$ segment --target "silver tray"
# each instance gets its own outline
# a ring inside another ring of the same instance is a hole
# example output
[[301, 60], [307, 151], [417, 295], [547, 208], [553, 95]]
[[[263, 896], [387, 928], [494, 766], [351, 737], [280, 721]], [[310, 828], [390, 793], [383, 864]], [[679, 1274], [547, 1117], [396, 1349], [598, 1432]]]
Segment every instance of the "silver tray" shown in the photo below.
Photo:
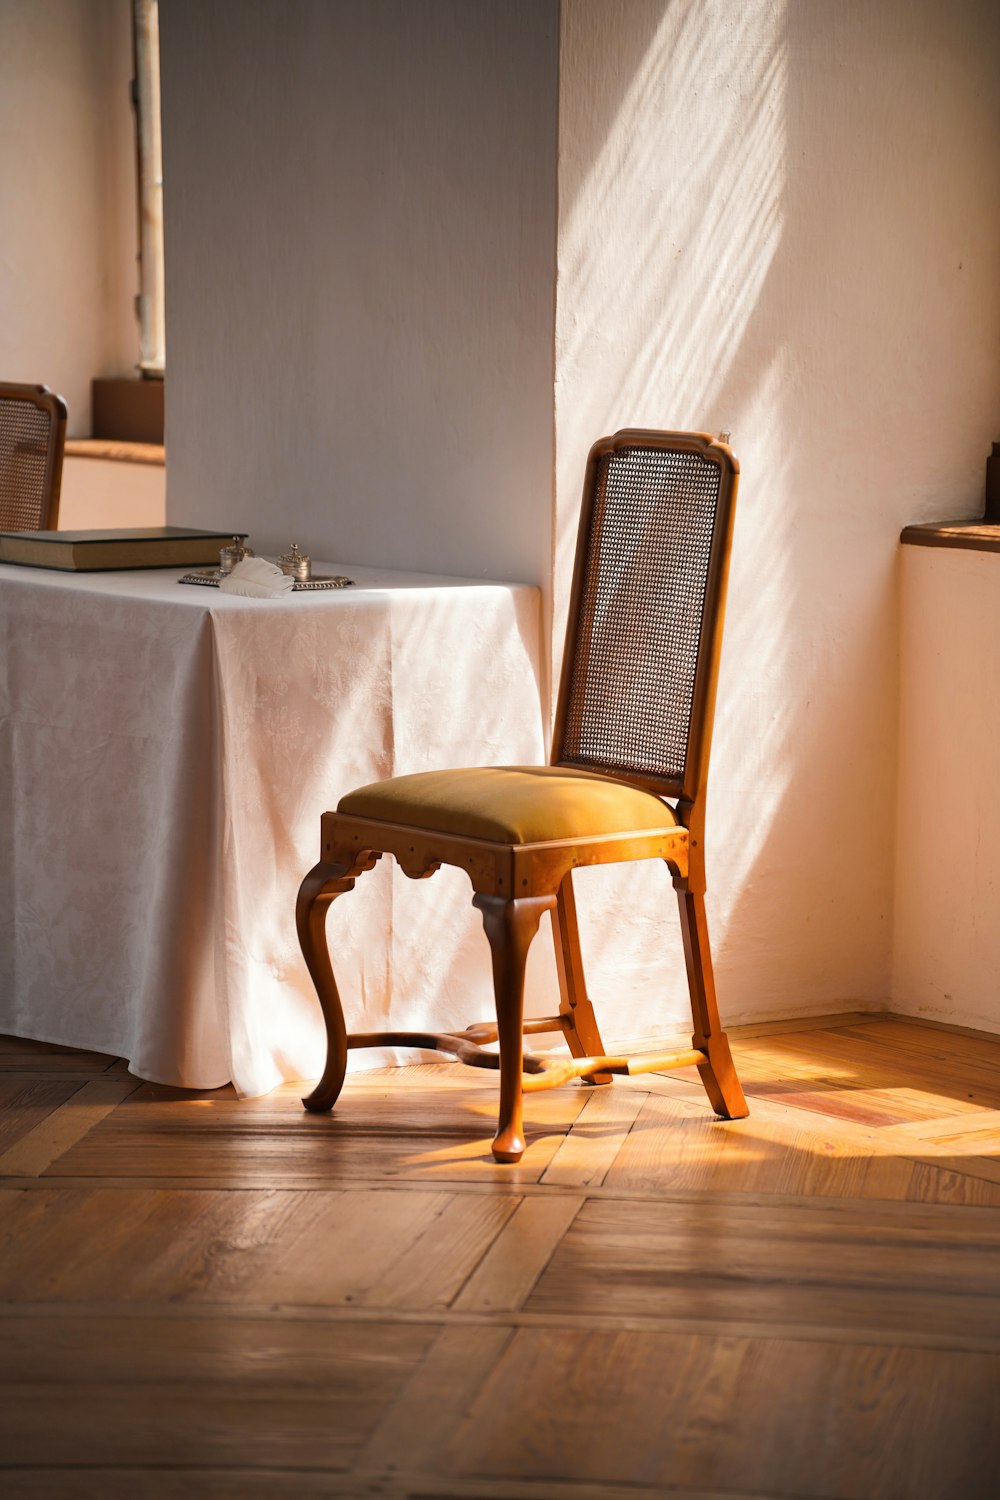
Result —
[[[354, 583], [349, 577], [338, 575], [316, 575], [308, 581], [293, 580], [292, 591], [322, 591], [350, 586]], [[182, 576], [178, 581], [183, 584], [218, 587], [221, 579], [227, 575], [217, 568], [208, 570], [191, 572]]]

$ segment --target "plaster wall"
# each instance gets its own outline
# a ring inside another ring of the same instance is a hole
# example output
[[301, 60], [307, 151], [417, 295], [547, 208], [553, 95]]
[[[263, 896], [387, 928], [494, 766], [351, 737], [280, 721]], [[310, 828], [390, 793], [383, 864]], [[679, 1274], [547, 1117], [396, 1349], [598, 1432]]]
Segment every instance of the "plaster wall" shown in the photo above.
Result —
[[922, 1016], [1000, 1033], [1000, 781], [997, 750], [1000, 728], [1000, 554], [903, 547], [900, 610], [901, 676], [895, 943], [892, 989], [894, 1008]]
[[94, 376], [130, 374], [138, 356], [138, 339], [132, 303], [136, 289], [135, 146], [128, 86], [132, 74], [129, 0], [4, 0], [0, 11], [0, 380], [48, 384], [68, 401], [70, 437], [90, 433], [90, 381]]
[[[902, 905], [895, 989], [892, 983], [897, 688], [897, 535], [906, 522], [981, 511], [983, 465], [1000, 411], [1000, 92], [996, 88], [1000, 10], [978, 0], [729, 4], [729, 0], [566, 0], [562, 7], [556, 396], [557, 474], [556, 617], [564, 606], [585, 452], [596, 435], [630, 425], [729, 431], [743, 470], [708, 814], [709, 900], [723, 1013], [732, 1022], [807, 1013], [931, 1002], [927, 984], [917, 984], [923, 915], [905, 857], [899, 871]], [[595, 998], [615, 996], [615, 1031], [639, 1035], [667, 1006], [680, 1025], [686, 1012], [678, 943], [659, 949], [669, 882], [636, 867], [625, 876], [594, 872], [579, 881]], [[952, 771], [979, 763], [986, 739], [956, 708]], [[979, 636], [997, 616], [983, 586], [963, 606], [965, 628]], [[942, 1019], [958, 1011], [959, 973], [932, 1001]]]
[[316, 558], [549, 583], [553, 476], [552, 418], [558, 10], [556, 0], [302, 0], [290, 7], [270, 0], [172, 0], [161, 8], [166, 298], [170, 375], [167, 409], [168, 521], [248, 529], [258, 551], [284, 550], [292, 539]]
[[63, 465], [59, 518], [60, 527], [65, 530], [156, 527], [165, 525], [165, 471], [162, 464], [133, 463], [67, 454]]

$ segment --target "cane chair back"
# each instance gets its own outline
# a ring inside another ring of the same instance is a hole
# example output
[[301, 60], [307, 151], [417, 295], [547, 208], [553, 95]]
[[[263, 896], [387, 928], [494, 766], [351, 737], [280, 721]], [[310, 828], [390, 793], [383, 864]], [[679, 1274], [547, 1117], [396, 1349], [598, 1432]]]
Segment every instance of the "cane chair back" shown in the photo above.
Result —
[[48, 530], [57, 528], [67, 414], [67, 407], [62, 399], [43, 386], [0, 383], [0, 531]]
[[716, 636], [731, 538], [735, 466], [727, 450], [699, 436], [628, 430], [595, 445], [588, 462], [562, 681], [553, 745], [552, 763], [599, 770], [665, 795], [691, 801], [696, 797], [707, 763], [717, 661]]
[[[626, 430], [595, 444], [588, 460], [552, 757], [548, 767], [477, 767], [396, 777], [349, 793], [321, 822], [321, 860], [304, 879], [296, 908], [300, 943], [327, 1022], [328, 1052], [324, 1075], [304, 1103], [312, 1112], [331, 1109], [343, 1086], [349, 1048], [406, 1044], [444, 1051], [476, 1066], [500, 1068], [500, 1116], [492, 1153], [501, 1162], [517, 1161], [524, 1149], [521, 1094], [577, 1078], [603, 1085], [615, 1074], [697, 1067], [714, 1110], [729, 1119], [748, 1113], [717, 1007], [705, 908], [704, 800], [738, 474], [730, 448], [704, 434]], [[467, 871], [492, 951], [497, 1018], [456, 1033], [347, 1033], [325, 937], [327, 908], [386, 852], [414, 879], [432, 875], [443, 862]], [[691, 1048], [633, 1058], [607, 1055], [584, 979], [572, 878], [580, 866], [656, 858], [668, 863], [677, 893], [694, 1027]], [[560, 995], [559, 1014], [524, 1020], [523, 995], [527, 951], [545, 912], [551, 912]], [[523, 1054], [523, 1035], [561, 1031], [572, 1055], [563, 1061]]]

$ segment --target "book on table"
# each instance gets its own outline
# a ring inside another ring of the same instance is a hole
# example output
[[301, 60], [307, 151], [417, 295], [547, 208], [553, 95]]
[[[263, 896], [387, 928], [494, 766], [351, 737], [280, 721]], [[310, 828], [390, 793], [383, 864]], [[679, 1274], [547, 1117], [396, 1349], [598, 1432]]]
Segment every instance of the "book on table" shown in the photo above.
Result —
[[212, 531], [167, 526], [135, 529], [0, 532], [0, 562], [67, 571], [98, 571], [218, 565], [220, 548], [232, 544], [235, 536], [244, 541], [246, 533]]

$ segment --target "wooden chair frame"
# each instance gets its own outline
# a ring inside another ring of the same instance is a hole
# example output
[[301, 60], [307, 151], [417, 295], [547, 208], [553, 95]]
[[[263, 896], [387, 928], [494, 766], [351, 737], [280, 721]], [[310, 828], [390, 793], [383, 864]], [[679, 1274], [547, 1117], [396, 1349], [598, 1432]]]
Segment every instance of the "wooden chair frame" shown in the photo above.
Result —
[[[46, 447], [44, 472], [40, 488], [38, 514], [34, 527], [21, 529], [53, 530], [57, 528], [67, 421], [67, 404], [46, 386], [0, 382], [0, 412], [8, 403], [22, 403], [34, 406], [48, 416], [48, 438]], [[0, 523], [0, 530], [10, 529]]]
[[[615, 771], [613, 777], [675, 801], [676, 828], [565, 838], [550, 842], [507, 844], [337, 812], [326, 812], [321, 821], [321, 860], [303, 880], [296, 907], [299, 941], [323, 1011], [328, 1037], [327, 1065], [313, 1092], [303, 1102], [309, 1111], [329, 1111], [341, 1093], [350, 1049], [381, 1045], [405, 1045], [443, 1051], [473, 1065], [500, 1069], [499, 1123], [492, 1151], [499, 1162], [517, 1162], [523, 1151], [522, 1094], [578, 1077], [594, 1083], [609, 1082], [612, 1075], [697, 1066], [714, 1112], [726, 1118], [744, 1117], [748, 1110], [719, 1018], [705, 906], [704, 807], [739, 467], [728, 446], [704, 434], [625, 430], [595, 444], [588, 459], [565, 652], [553, 739], [551, 765], [580, 764], [564, 758], [565, 731], [599, 463], [605, 455], [627, 447], [695, 453], [720, 467], [720, 481], [708, 568], [683, 773], [675, 778]], [[385, 854], [391, 854], [409, 878], [425, 879], [446, 863], [468, 873], [492, 952], [497, 1018], [456, 1033], [418, 1032], [347, 1033], [325, 934], [327, 909]], [[678, 898], [693, 1022], [691, 1048], [639, 1058], [607, 1056], [585, 983], [572, 878], [576, 868], [639, 859], [663, 859], [671, 871]], [[552, 914], [560, 998], [558, 1014], [523, 1020], [524, 973], [528, 950], [545, 910]], [[524, 1034], [562, 1032], [571, 1054], [565, 1061], [523, 1054]], [[499, 1055], [484, 1049], [498, 1040]]]

